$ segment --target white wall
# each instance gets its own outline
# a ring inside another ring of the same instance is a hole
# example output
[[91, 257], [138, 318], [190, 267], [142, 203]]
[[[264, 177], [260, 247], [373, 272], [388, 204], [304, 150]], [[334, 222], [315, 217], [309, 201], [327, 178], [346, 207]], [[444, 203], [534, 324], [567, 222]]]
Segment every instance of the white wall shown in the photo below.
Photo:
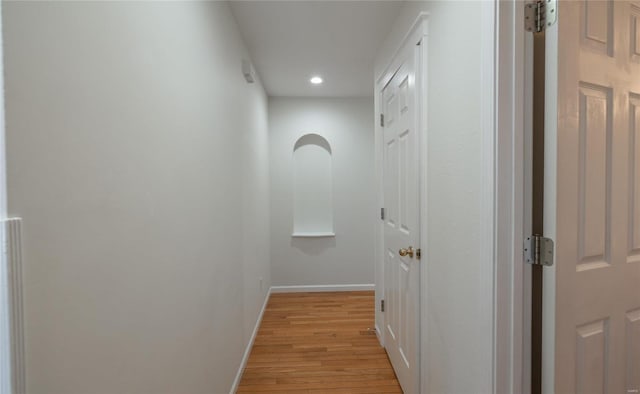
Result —
[[[373, 165], [374, 161], [374, 126], [373, 103], [372, 98], [352, 98], [348, 99], [273, 98], [269, 98], [269, 121], [271, 168], [271, 246], [272, 280], [275, 286], [370, 284], [374, 282], [374, 264], [373, 255], [374, 233], [373, 228], [376, 215]], [[293, 148], [298, 138], [309, 133], [318, 134], [326, 139], [331, 147], [333, 163], [333, 208], [335, 237], [323, 238], [292, 238], [293, 222]]]
[[[483, 46], [482, 2], [445, 1], [439, 2], [416, 2], [405, 3], [389, 37], [381, 48], [376, 61], [376, 77], [380, 76], [388, 64], [394, 52], [421, 11], [428, 12], [429, 36], [427, 42], [428, 54], [427, 141], [428, 243], [421, 246], [424, 252], [423, 269], [427, 269], [428, 285], [423, 291], [422, 302], [428, 302], [427, 327], [422, 327], [427, 339], [427, 349], [422, 358], [427, 370], [425, 393], [463, 393], [467, 392], [488, 393], [493, 391], [493, 262], [486, 260], [482, 252], [493, 246], [485, 240], [491, 237], [491, 219], [485, 220], [485, 175], [486, 161], [493, 158], [483, 156], [483, 102], [492, 99], [491, 93], [482, 90], [483, 78], [482, 50]], [[383, 268], [381, 258], [376, 267], [377, 283], [381, 285]], [[382, 328], [382, 315], [378, 312], [377, 325]]]
[[9, 200], [10, 214], [24, 217], [24, 258], [28, 392], [33, 393], [227, 393], [270, 283], [269, 254], [267, 99], [260, 84], [246, 85], [241, 73], [241, 59], [248, 56], [226, 3], [206, 2], [4, 2]]

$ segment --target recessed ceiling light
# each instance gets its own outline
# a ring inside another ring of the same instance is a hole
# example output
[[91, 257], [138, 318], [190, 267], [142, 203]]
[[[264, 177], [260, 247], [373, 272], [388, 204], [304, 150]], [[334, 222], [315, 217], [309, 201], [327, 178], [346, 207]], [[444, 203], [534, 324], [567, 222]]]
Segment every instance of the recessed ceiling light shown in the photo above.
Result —
[[310, 80], [311, 83], [315, 85], [318, 85], [323, 83], [323, 79], [319, 76], [313, 76]]

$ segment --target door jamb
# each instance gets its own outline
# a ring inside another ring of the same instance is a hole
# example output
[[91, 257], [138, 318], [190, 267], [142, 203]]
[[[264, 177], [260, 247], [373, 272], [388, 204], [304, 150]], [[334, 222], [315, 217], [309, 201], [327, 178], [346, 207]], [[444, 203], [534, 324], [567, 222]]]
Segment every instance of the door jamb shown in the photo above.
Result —
[[532, 268], [523, 261], [523, 242], [531, 228], [532, 216], [532, 155], [533, 83], [533, 37], [524, 30], [524, 5], [520, 0], [497, 1], [496, 31], [495, 89], [496, 115], [495, 161], [496, 167], [495, 203], [496, 247], [495, 284], [495, 325], [494, 334], [495, 346], [494, 373], [496, 393], [516, 393], [531, 394], [531, 286]]
[[8, 217], [7, 206], [7, 189], [6, 166], [5, 133], [5, 104], [3, 63], [2, 26], [2, 6], [0, 3], [0, 238], [2, 241], [2, 246], [0, 249], [0, 394], [9, 394], [17, 390], [17, 386], [21, 383], [15, 381], [13, 372], [16, 367], [14, 363], [14, 354], [12, 354], [15, 333], [11, 333], [11, 311], [12, 307], [9, 291], [9, 279], [8, 258], [5, 246], [4, 221]]

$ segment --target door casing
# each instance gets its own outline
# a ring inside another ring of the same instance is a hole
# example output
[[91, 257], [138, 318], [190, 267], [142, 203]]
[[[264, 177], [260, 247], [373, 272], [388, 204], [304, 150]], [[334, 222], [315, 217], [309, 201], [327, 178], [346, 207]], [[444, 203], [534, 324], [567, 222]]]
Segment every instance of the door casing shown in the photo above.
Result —
[[[416, 89], [416, 106], [418, 113], [417, 139], [420, 146], [419, 151], [419, 161], [421, 169], [419, 173], [420, 183], [419, 189], [420, 201], [419, 205], [420, 215], [420, 245], [425, 245], [427, 235], [425, 229], [426, 224], [425, 220], [427, 205], [425, 196], [426, 180], [426, 117], [427, 113], [426, 108], [428, 43], [426, 38], [428, 34], [428, 14], [420, 13], [408, 31], [404, 39], [397, 48], [382, 74], [376, 81], [375, 87], [376, 101], [376, 114], [383, 113], [380, 95], [384, 88], [392, 78], [396, 69], [396, 59], [401, 50], [408, 45], [419, 45], [418, 57], [415, 67]], [[382, 136], [383, 130], [379, 120], [376, 124], [375, 137], [376, 141], [375, 152], [375, 159], [377, 183], [377, 199], [379, 207], [384, 207], [383, 172], [383, 151]], [[425, 364], [424, 356], [425, 344], [423, 330], [427, 327], [424, 318], [426, 314], [426, 303], [421, 289], [420, 292], [420, 334], [420, 350], [419, 355], [420, 371], [424, 372]], [[383, 258], [384, 248], [384, 231], [381, 219], [376, 226], [376, 239], [375, 250], [376, 270]], [[384, 272], [378, 272], [376, 276], [376, 300], [384, 299]], [[376, 330], [380, 343], [384, 348], [385, 340], [385, 330], [376, 323]], [[426, 269], [423, 265], [420, 270], [420, 289], [424, 288], [426, 281]], [[382, 312], [379, 303], [376, 307], [376, 316]], [[423, 381], [425, 373], [421, 373], [421, 387], [425, 387]], [[380, 320], [376, 317], [376, 322]]]
[[[0, 251], [0, 394], [9, 394], [16, 391], [18, 387], [24, 387], [23, 382], [17, 382], [14, 378], [14, 373], [18, 368], [15, 355], [12, 351], [17, 340], [16, 335], [10, 328], [13, 322], [11, 313], [12, 307], [8, 289], [9, 285], [9, 260], [4, 245]], [[5, 137], [4, 86], [3, 59], [2, 21], [0, 17], [0, 111], [0, 229], [3, 246], [5, 241], [4, 227], [4, 221], [7, 217], [7, 190], [6, 167]], [[2, 12], [2, 4], [0, 4], [0, 16]]]

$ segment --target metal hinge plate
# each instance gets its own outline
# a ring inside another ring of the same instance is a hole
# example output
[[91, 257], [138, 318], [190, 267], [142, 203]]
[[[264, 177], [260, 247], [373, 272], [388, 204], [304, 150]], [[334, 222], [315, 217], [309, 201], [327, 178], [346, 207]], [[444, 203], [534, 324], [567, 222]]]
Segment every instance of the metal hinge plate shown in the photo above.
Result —
[[380, 126], [383, 127], [385, 126], [384, 118], [384, 114], [380, 114]]
[[385, 301], [383, 300], [381, 300], [381, 312], [384, 312], [385, 310]]
[[525, 3], [524, 14], [525, 19], [524, 22], [526, 31], [537, 33], [543, 32], [547, 28], [553, 25], [557, 20], [557, 0], [539, 0]]
[[385, 208], [381, 208], [380, 214], [381, 220], [385, 220]]
[[539, 235], [533, 235], [526, 238], [524, 244], [524, 254], [525, 262], [532, 265], [548, 266], [552, 266], [554, 261], [554, 243], [552, 239], [543, 237]]

